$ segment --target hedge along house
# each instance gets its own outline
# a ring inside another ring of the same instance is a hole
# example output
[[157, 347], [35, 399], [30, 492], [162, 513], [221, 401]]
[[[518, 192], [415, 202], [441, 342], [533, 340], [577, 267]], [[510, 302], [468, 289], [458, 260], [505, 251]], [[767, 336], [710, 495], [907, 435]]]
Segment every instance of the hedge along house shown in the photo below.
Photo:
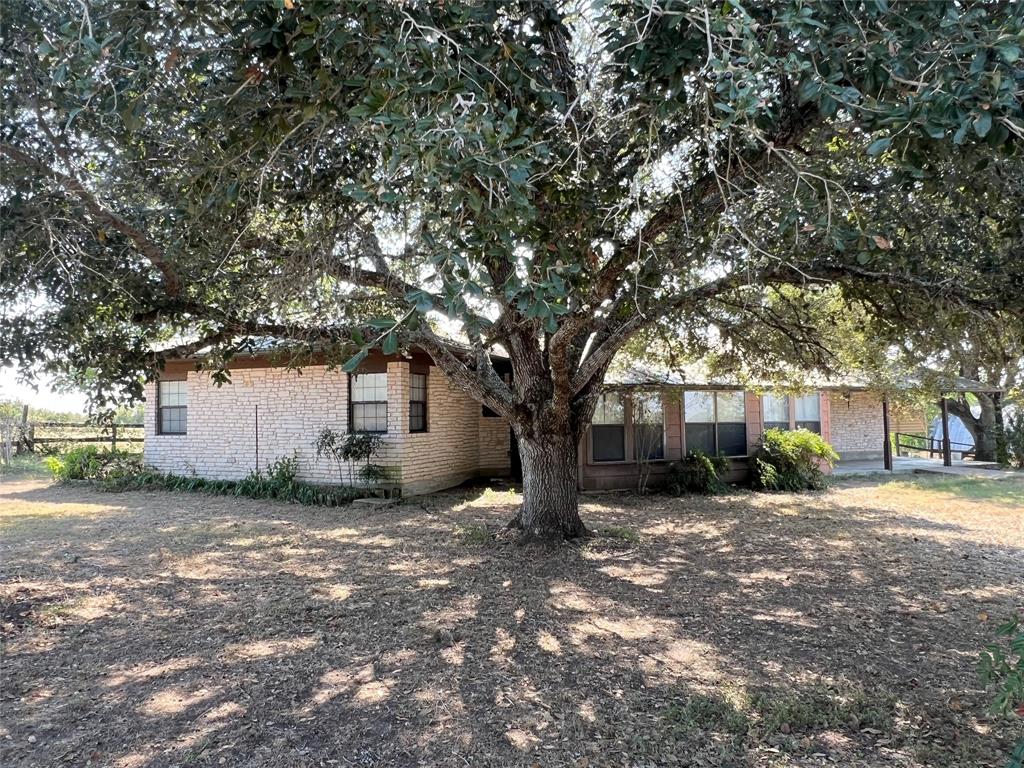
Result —
[[202, 356], [168, 361], [158, 380], [146, 384], [144, 461], [164, 472], [215, 479], [240, 479], [257, 469], [264, 472], [275, 460], [295, 456], [300, 480], [317, 484], [336, 484], [349, 481], [348, 473], [327, 457], [317, 459], [313, 442], [324, 426], [339, 432], [367, 432], [381, 435], [384, 446], [373, 462], [389, 467], [390, 478], [405, 496], [449, 488], [475, 477], [507, 476], [513, 471], [509, 424], [451, 385], [426, 353], [414, 349], [407, 356], [371, 354], [352, 375], [316, 359], [298, 369], [279, 365], [270, 354], [236, 358], [229, 363], [230, 382], [218, 385], [210, 371], [200, 370]]

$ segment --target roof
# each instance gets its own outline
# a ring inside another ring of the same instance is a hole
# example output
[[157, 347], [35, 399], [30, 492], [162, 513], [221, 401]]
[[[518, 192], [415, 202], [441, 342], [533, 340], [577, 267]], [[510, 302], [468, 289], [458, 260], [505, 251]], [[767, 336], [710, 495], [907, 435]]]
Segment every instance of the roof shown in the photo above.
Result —
[[[605, 379], [605, 386], [626, 388], [635, 387], [689, 387], [695, 389], [750, 389], [767, 391], [786, 387], [774, 380], [751, 378], [731, 378], [713, 375], [705, 366], [693, 363], [678, 366], [672, 370], [648, 366], [634, 362], [611, 369]], [[916, 375], [899, 377], [893, 384], [893, 388], [901, 390], [932, 389], [945, 393], [958, 392], [1002, 392], [1000, 388], [961, 376], [945, 377], [937, 372], [922, 368]], [[865, 391], [883, 388], [873, 384], [867, 377], [854, 374], [829, 377], [813, 373], [799, 379], [792, 388], [810, 390], [849, 391]]]

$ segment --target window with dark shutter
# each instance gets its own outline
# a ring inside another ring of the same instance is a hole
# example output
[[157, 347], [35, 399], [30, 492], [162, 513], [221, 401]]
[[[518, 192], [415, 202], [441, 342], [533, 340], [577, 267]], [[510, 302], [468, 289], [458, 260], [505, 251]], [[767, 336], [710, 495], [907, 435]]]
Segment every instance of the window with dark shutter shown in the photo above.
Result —
[[350, 409], [350, 428], [352, 432], [387, 433], [387, 373], [382, 373], [353, 374], [350, 379], [351, 404]]
[[624, 410], [620, 396], [616, 393], [604, 393], [599, 399], [593, 418], [591, 429], [593, 461], [597, 462], [608, 461], [625, 461], [625, 439]]
[[747, 455], [745, 411], [745, 394], [741, 391], [728, 391], [716, 392], [694, 391], [684, 393], [684, 418], [686, 449], [689, 454], [698, 449], [708, 455], [742, 456]]
[[427, 411], [427, 374], [410, 373], [409, 432], [428, 432]]
[[158, 408], [157, 415], [158, 419], [157, 428], [158, 433], [170, 435], [177, 434], [185, 435], [187, 431], [187, 410], [188, 400], [187, 381], [159, 381], [158, 386]]

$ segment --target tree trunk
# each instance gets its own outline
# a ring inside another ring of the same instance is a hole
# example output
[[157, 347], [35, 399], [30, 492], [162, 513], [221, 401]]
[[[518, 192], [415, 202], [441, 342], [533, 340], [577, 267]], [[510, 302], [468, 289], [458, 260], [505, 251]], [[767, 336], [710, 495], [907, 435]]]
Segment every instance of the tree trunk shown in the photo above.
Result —
[[[995, 404], [991, 395], [983, 393], [975, 393], [980, 409], [980, 416], [974, 416], [969, 403], [964, 396], [949, 401], [949, 410], [951, 414], [957, 416], [972, 436], [975, 445], [974, 460], [979, 461], [995, 461], [997, 457], [996, 413]], [[953, 446], [953, 450], [957, 451], [957, 446]]]
[[578, 485], [577, 444], [570, 427], [564, 431], [551, 429], [516, 429], [522, 465], [523, 479], [523, 502], [515, 523], [527, 538], [558, 539], [574, 539], [587, 533], [578, 511]]

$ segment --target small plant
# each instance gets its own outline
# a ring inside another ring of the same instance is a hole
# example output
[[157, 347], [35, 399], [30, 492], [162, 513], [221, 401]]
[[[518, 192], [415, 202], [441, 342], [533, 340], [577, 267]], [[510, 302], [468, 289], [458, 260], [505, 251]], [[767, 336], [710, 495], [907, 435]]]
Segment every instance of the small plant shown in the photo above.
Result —
[[[987, 646], [980, 654], [978, 665], [979, 676], [986, 685], [994, 687], [996, 694], [991, 709], [996, 715], [1024, 717], [1024, 618], [1015, 616], [997, 628], [996, 633], [1000, 640]], [[1021, 768], [1024, 764], [1024, 736], [1017, 742], [1006, 768]]]
[[331, 458], [337, 464], [339, 480], [344, 483], [347, 474], [348, 485], [354, 485], [356, 474], [354, 470], [355, 465], [362, 463], [358, 476], [365, 481], [374, 482], [380, 479], [384, 468], [379, 465], [371, 465], [369, 460], [376, 456], [385, 442], [379, 435], [367, 433], [339, 433], [328, 427], [322, 428], [313, 444], [318, 460], [325, 457]]
[[758, 490], [789, 491], [816, 490], [825, 487], [826, 479], [822, 466], [832, 467], [839, 457], [832, 447], [819, 435], [804, 429], [792, 430], [768, 429], [764, 433], [754, 457], [753, 487]]
[[669, 465], [666, 487], [667, 492], [674, 495], [680, 495], [689, 493], [708, 494], [720, 493], [728, 487], [722, 477], [729, 469], [729, 459], [722, 455], [710, 456], [699, 450], [694, 450], [683, 460]]

